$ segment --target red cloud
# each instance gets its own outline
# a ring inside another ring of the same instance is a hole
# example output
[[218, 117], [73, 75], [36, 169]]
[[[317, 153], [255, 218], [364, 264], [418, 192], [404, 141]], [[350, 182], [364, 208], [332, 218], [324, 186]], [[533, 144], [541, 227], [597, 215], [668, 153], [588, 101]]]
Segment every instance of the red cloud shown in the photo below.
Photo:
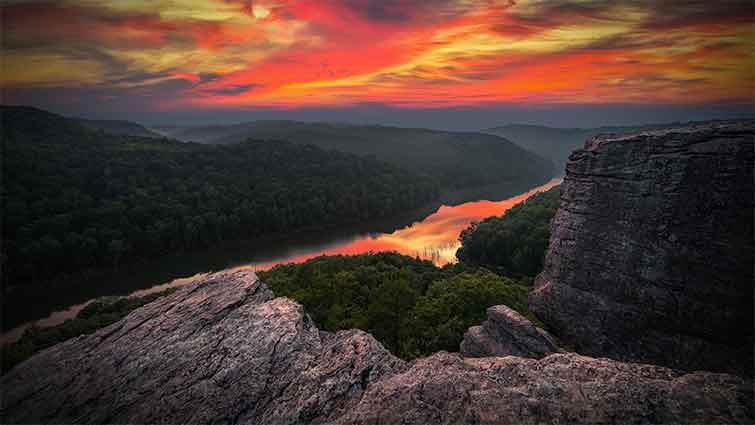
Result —
[[[703, 102], [738, 96], [751, 87], [751, 42], [754, 7], [750, 1], [733, 0], [720, 3], [692, 0], [636, 0], [581, 2], [554, 0], [529, 7], [493, 0], [466, 1], [372, 0], [215, 0], [219, 18], [179, 9], [146, 11], [113, 9], [89, 1], [87, 7], [64, 1], [41, 1], [3, 6], [6, 47], [18, 62], [26, 52], [37, 61], [67, 57], [94, 62], [104, 68], [105, 81], [80, 81], [79, 85], [115, 88], [126, 79], [135, 84], [141, 75], [147, 85], [171, 75], [191, 83], [170, 99], [171, 106], [303, 106], [376, 102], [413, 107], [485, 104], [499, 102], [634, 102], [651, 97], [668, 102]], [[265, 15], [254, 18], [254, 6], [265, 9]], [[588, 42], [570, 43], [577, 33]], [[605, 27], [623, 29], [606, 36]], [[123, 89], [124, 97], [137, 92], [132, 89]], [[203, 80], [201, 74], [212, 73], [214, 78]], [[212, 0], [203, 0], [203, 7], [213, 6]]]

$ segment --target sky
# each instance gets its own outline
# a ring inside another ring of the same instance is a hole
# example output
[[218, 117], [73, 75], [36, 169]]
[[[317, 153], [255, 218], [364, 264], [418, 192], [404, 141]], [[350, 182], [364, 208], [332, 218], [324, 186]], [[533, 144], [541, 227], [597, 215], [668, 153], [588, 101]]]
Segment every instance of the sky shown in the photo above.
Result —
[[2, 83], [3, 103], [33, 105], [69, 115], [131, 119], [152, 124], [230, 122], [270, 118], [359, 122], [468, 129], [518, 122], [565, 126], [588, 126], [752, 115], [755, 102], [755, 6], [751, 0], [402, 0], [86, 0], [28, 1], [6, 0], [3, 4], [3, 48]]

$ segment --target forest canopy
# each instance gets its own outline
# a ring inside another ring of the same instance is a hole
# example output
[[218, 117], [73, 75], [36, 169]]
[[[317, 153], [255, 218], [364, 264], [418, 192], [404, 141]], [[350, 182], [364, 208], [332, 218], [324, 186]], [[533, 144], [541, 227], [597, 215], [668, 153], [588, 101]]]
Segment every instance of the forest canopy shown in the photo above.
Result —
[[526, 299], [529, 288], [518, 281], [497, 275], [487, 271], [468, 268], [462, 265], [448, 265], [440, 269], [430, 262], [394, 253], [377, 253], [352, 256], [319, 257], [300, 264], [279, 265], [268, 271], [258, 272], [261, 280], [279, 296], [286, 296], [301, 303], [319, 327], [329, 331], [358, 328], [369, 332], [396, 355], [408, 359], [431, 354], [439, 350], [457, 351], [466, 329], [485, 320], [487, 306], [505, 304], [530, 317], [527, 307]]
[[310, 146], [277, 141], [252, 141], [214, 146], [160, 139], [113, 135], [90, 130], [74, 120], [31, 108], [3, 107], [3, 174], [2, 203], [4, 207], [3, 234], [3, 278], [5, 284], [21, 284], [93, 268], [113, 267], [123, 262], [170, 252], [205, 247], [217, 242], [306, 229], [315, 229], [383, 217], [417, 207], [438, 197], [439, 188], [431, 179], [379, 161]]
[[461, 246], [455, 254], [460, 261], [469, 265], [483, 267], [502, 275], [516, 277], [533, 277], [542, 271], [544, 259], [550, 236], [550, 223], [559, 207], [560, 185], [545, 192], [537, 194], [508, 210], [500, 217], [490, 217], [472, 225], [460, 233]]

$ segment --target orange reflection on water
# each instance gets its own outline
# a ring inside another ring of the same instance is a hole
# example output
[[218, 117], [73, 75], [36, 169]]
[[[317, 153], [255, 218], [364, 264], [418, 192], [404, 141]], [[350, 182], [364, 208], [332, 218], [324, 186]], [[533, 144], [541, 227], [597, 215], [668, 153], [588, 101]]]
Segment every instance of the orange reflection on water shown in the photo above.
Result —
[[434, 213], [423, 220], [389, 234], [376, 234], [359, 236], [349, 241], [345, 241], [330, 247], [310, 252], [302, 252], [283, 258], [267, 261], [247, 264], [236, 267], [235, 269], [267, 270], [278, 264], [293, 263], [300, 263], [322, 255], [351, 255], [371, 252], [392, 251], [429, 260], [440, 266], [456, 262], [455, 254], [460, 245], [459, 234], [472, 223], [491, 216], [499, 216], [512, 207], [539, 192], [545, 191], [561, 183], [561, 179], [553, 179], [547, 183], [517, 196], [500, 201], [477, 201], [454, 206], [442, 206]]
[[[516, 204], [539, 192], [545, 191], [560, 183], [562, 179], [554, 179], [547, 183], [517, 196], [500, 201], [477, 201], [454, 206], [442, 206], [435, 212], [421, 221], [388, 234], [380, 233], [359, 235], [324, 246], [317, 244], [310, 247], [292, 247], [290, 251], [276, 257], [232, 267], [228, 270], [267, 270], [279, 264], [298, 263], [323, 255], [351, 255], [371, 252], [392, 251], [433, 261], [437, 266], [455, 262], [455, 254], [460, 245], [458, 239], [461, 232], [473, 222], [492, 216], [499, 216]], [[88, 304], [94, 300], [84, 302], [50, 314], [46, 319], [25, 323], [0, 336], [0, 344], [16, 341], [31, 324], [41, 327], [54, 326], [74, 317]], [[185, 285], [208, 273], [200, 273], [192, 276], [180, 278], [130, 293], [129, 296], [142, 296], [171, 288]]]

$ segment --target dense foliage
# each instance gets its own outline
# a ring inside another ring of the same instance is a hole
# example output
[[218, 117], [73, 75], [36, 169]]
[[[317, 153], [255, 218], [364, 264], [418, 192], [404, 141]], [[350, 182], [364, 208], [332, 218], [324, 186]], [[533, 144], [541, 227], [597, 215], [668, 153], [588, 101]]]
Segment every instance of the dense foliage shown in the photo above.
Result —
[[300, 302], [319, 326], [330, 331], [358, 328], [369, 332], [395, 354], [404, 358], [412, 358], [433, 353], [438, 350], [457, 351], [466, 328], [485, 320], [487, 306], [505, 304], [527, 315], [526, 298], [529, 288], [515, 281], [486, 271], [469, 269], [461, 265], [451, 265], [439, 268], [430, 262], [392, 253], [379, 253], [351, 256], [318, 257], [302, 264], [279, 265], [269, 271], [259, 273], [260, 278], [279, 296], [287, 296]]
[[99, 299], [89, 304], [74, 318], [66, 321], [60, 325], [44, 328], [32, 327], [26, 330], [20, 339], [14, 343], [2, 345], [2, 371], [4, 372], [36, 353], [51, 346], [77, 336], [92, 333], [121, 319], [137, 308], [175, 291], [176, 287], [161, 292], [147, 295], [142, 297], [110, 297]]
[[550, 223], [559, 206], [560, 186], [556, 186], [548, 191], [535, 195], [505, 212], [502, 217], [491, 217], [472, 225], [460, 233], [461, 246], [455, 255], [461, 262], [474, 266], [481, 266], [503, 275], [517, 277], [526, 276], [533, 277], [541, 271], [550, 236]]
[[18, 284], [91, 268], [114, 267], [121, 262], [168, 252], [207, 246], [222, 240], [246, 238], [307, 228], [320, 228], [386, 216], [418, 206], [439, 196], [437, 184], [429, 179], [382, 162], [310, 146], [279, 142], [248, 141], [236, 144], [213, 146], [159, 139], [109, 135], [87, 129], [78, 122], [31, 108], [3, 107], [3, 188], [2, 192], [4, 253], [3, 278], [5, 283]]

